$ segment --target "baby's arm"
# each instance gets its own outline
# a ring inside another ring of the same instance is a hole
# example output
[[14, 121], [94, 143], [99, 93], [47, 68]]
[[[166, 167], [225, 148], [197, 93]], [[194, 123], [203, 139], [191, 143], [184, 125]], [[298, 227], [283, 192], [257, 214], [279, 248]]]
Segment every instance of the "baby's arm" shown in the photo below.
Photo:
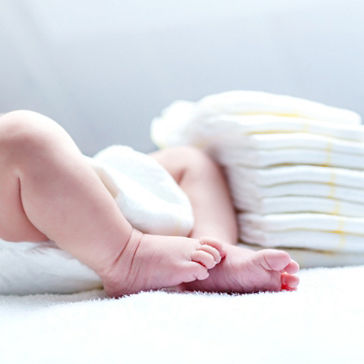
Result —
[[204, 153], [193, 147], [176, 147], [155, 152], [151, 154], [172, 176], [188, 196], [192, 205], [195, 219], [195, 224], [191, 233], [190, 237], [194, 238], [198, 238], [202, 236], [208, 236], [223, 242], [234, 244], [237, 242], [238, 231], [236, 217], [225, 178], [220, 167], [214, 162]]

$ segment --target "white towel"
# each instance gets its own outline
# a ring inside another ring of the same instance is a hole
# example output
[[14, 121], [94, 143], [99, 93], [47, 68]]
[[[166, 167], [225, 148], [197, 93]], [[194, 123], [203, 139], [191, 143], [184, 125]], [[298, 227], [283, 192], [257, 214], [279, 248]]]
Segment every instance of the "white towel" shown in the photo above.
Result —
[[[114, 146], [106, 149], [97, 154], [93, 159], [86, 157], [100, 177], [122, 211], [129, 221], [143, 232], [165, 235], [180, 235], [187, 236], [193, 226], [193, 219], [192, 208], [187, 197], [166, 170], [151, 157], [123, 146]], [[59, 249], [53, 242], [41, 243], [11, 243], [0, 240], [0, 294], [62, 293], [69, 293], [101, 287], [101, 282], [98, 276], [89, 268], [81, 263], [69, 254]]]

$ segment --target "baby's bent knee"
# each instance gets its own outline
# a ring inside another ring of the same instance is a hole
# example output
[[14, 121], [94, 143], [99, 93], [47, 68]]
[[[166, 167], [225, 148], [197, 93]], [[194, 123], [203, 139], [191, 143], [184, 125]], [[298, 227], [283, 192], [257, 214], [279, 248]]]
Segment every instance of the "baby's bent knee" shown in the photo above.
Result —
[[39, 151], [45, 154], [52, 148], [54, 148], [54, 142], [59, 136], [63, 129], [55, 122], [45, 116], [38, 113], [26, 110], [18, 110], [2, 115], [0, 119], [0, 147], [2, 155], [7, 157], [7, 161], [18, 160], [25, 157], [28, 158], [37, 155]]
[[177, 147], [176, 152], [178, 155], [178, 159], [182, 161], [182, 166], [184, 171], [194, 171], [198, 173], [204, 172], [205, 173], [218, 168], [217, 163], [205, 152], [197, 148], [190, 146], [184, 146], [182, 147]]

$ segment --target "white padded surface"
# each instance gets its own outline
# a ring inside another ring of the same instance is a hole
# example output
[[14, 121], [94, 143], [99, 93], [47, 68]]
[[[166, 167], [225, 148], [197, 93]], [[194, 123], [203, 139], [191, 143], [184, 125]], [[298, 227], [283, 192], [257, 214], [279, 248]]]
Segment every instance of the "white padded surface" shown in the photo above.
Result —
[[102, 290], [70, 295], [0, 296], [0, 362], [9, 364], [18, 363], [56, 364], [73, 363], [81, 364], [104, 363], [112, 364], [127, 363], [263, 363], [295, 364], [320, 363], [362, 363], [364, 359], [362, 332], [364, 325], [364, 296], [363, 292], [364, 266], [348, 268], [322, 269], [305, 270], [300, 273], [301, 283], [298, 292], [266, 293], [243, 295], [209, 294], [179, 294], [163, 292], [142, 293], [116, 300], [103, 298]]

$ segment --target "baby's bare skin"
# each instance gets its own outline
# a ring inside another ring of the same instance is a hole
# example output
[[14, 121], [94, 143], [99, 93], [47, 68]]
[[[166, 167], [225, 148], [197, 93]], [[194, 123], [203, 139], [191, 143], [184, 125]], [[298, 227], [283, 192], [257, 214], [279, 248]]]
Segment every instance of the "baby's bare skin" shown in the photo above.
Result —
[[[299, 279], [292, 275], [298, 269], [289, 257], [277, 258], [277, 252], [268, 250], [260, 254], [227, 245], [236, 241], [237, 230], [235, 217], [225, 182], [216, 165], [200, 152], [188, 150], [199, 164], [188, 170], [182, 165], [172, 167], [168, 161], [171, 155], [179, 154], [179, 160], [189, 162], [185, 150], [177, 148], [166, 157], [168, 151], [158, 152], [153, 155], [177, 180], [190, 198], [193, 207], [196, 223], [190, 237], [177, 237], [143, 234], [132, 227], [122, 214], [112, 197], [70, 137], [58, 124], [43, 115], [27, 111], [16, 111], [0, 117], [0, 237], [9, 241], [55, 241], [58, 246], [67, 251], [98, 273], [103, 281], [106, 292], [111, 296], [181, 285], [188, 289], [193, 289], [192, 282], [203, 280], [198, 289], [247, 292], [259, 290], [275, 289], [283, 283], [289, 289], [295, 289]], [[276, 270], [283, 265], [286, 272], [283, 276]], [[275, 267], [271, 266], [277, 259], [280, 263]], [[238, 284], [234, 284], [237, 276], [241, 277]], [[204, 173], [196, 173], [201, 167]], [[214, 239], [205, 239], [206, 234]]]

